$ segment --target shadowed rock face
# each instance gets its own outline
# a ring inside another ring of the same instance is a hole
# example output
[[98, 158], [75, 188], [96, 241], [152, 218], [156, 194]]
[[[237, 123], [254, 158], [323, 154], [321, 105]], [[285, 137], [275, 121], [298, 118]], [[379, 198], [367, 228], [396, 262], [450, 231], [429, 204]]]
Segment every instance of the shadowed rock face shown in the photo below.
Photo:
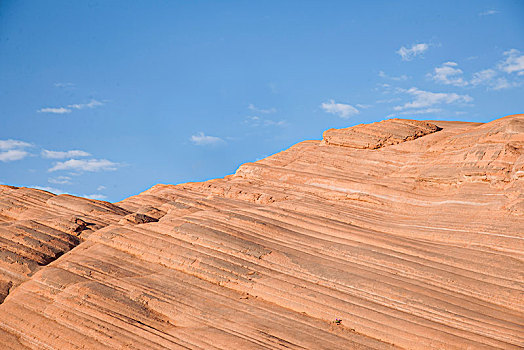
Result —
[[89, 234], [116, 221], [120, 216], [128, 213], [127, 211], [107, 202], [89, 200], [68, 195], [56, 196], [45, 191], [7, 186], [0, 186], [0, 303], [5, 299], [10, 290], [28, 279], [37, 271], [81, 243]]
[[21, 188], [0, 186], [0, 295], [8, 295], [0, 306], [0, 343], [11, 349], [129, 348], [134, 349], [210, 348], [229, 349], [292, 348], [323, 349], [382, 348], [439, 349], [523, 348], [524, 344], [523, 262], [524, 254], [524, 115], [513, 115], [484, 124], [459, 122], [394, 120], [325, 132], [323, 141], [305, 141], [264, 160], [242, 165], [234, 175], [208, 182], [158, 186], [115, 204]]

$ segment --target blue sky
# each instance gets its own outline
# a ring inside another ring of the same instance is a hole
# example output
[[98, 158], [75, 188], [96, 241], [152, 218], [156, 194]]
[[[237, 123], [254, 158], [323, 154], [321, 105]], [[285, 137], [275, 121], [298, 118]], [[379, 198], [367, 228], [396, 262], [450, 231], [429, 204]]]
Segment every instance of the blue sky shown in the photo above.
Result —
[[486, 122], [505, 115], [524, 112], [524, 1], [511, 1], [132, 1], [0, 1], [0, 183], [41, 188], [116, 202], [157, 184], [207, 180], [233, 173], [239, 165], [271, 155], [305, 139], [320, 139], [324, 129], [346, 127], [396, 116], [414, 119], [462, 120]]

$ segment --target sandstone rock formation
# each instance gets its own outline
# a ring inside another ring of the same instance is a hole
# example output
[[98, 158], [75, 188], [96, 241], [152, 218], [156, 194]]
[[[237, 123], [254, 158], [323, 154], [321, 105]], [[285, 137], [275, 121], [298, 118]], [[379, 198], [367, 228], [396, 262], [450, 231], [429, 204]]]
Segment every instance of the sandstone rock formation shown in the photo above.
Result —
[[324, 132], [323, 137], [323, 144], [344, 146], [353, 148], [370, 149], [375, 149], [415, 139], [440, 130], [440, 128], [434, 124], [421, 121], [401, 119], [391, 119], [366, 125], [361, 125], [344, 129], [330, 129]]
[[114, 204], [24, 188], [0, 186], [0, 300], [0, 344], [9, 349], [174, 349], [251, 349], [274, 348], [339, 349], [368, 348], [451, 349], [524, 348], [524, 115], [512, 115], [486, 124], [440, 121], [391, 120], [325, 132], [323, 141], [306, 141], [261, 161], [242, 165], [234, 175], [208, 182], [158, 186]]

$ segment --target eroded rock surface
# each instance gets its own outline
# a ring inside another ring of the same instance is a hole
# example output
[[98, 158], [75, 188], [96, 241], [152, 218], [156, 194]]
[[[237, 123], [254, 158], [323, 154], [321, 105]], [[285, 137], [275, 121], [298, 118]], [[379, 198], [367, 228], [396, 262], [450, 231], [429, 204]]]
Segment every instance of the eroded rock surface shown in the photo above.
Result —
[[5, 299], [10, 290], [27, 280], [37, 271], [81, 243], [86, 236], [98, 229], [113, 223], [128, 212], [117, 206], [107, 202], [89, 200], [68, 195], [57, 196], [45, 191], [26, 188], [0, 185], [0, 303]]
[[323, 137], [323, 143], [360, 149], [375, 149], [408, 141], [433, 133], [440, 130], [438, 126], [432, 123], [423, 121], [400, 119], [389, 119], [383, 121], [370, 124], [363, 124], [344, 129], [330, 129], [324, 132]]
[[[8, 296], [0, 306], [0, 342], [9, 348], [62, 349], [162, 349], [183, 348], [228, 349], [297, 348], [318, 349], [389, 348], [430, 349], [516, 349], [524, 347], [524, 192], [524, 115], [512, 115], [486, 124], [457, 122], [394, 120], [324, 133], [324, 141], [306, 141], [261, 161], [242, 165], [234, 175], [206, 182], [156, 186], [116, 204], [52, 195], [42, 191], [2, 187], [0, 198], [0, 237], [19, 244], [17, 232], [46, 244], [22, 243], [33, 255], [20, 248], [8, 250], [21, 258], [31, 257], [36, 265], [27, 264], [21, 272], [8, 264], [1, 278], [12, 284]], [[51, 227], [64, 244], [49, 245], [40, 232], [52, 235], [42, 226]]]

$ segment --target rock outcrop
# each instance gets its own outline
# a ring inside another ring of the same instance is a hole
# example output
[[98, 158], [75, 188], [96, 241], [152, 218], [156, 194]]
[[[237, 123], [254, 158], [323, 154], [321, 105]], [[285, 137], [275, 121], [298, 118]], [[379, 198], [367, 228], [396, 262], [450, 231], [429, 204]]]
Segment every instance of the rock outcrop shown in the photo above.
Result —
[[43, 266], [47, 265], [82, 242], [89, 234], [112, 223], [116, 223], [120, 216], [129, 213], [123, 209], [107, 202], [97, 201], [66, 195], [56, 196], [46, 191], [8, 186], [0, 186], [0, 303], [5, 299], [10, 290], [27, 280]]
[[23, 188], [0, 186], [0, 300], [0, 344], [13, 349], [164, 349], [168, 348], [243, 349], [282, 348], [332, 349], [373, 348], [446, 349], [523, 348], [524, 339], [524, 115], [512, 115], [486, 124], [440, 121], [393, 120], [325, 132], [323, 141], [306, 141], [260, 161], [242, 165], [234, 175], [201, 183], [158, 185], [138, 195], [113, 204]]
[[365, 124], [343, 129], [330, 129], [324, 132], [323, 137], [323, 144], [343, 146], [348, 147], [362, 149], [375, 149], [408, 141], [433, 133], [441, 129], [434, 124], [422, 121], [401, 119], [389, 119], [383, 121], [365, 125]]

